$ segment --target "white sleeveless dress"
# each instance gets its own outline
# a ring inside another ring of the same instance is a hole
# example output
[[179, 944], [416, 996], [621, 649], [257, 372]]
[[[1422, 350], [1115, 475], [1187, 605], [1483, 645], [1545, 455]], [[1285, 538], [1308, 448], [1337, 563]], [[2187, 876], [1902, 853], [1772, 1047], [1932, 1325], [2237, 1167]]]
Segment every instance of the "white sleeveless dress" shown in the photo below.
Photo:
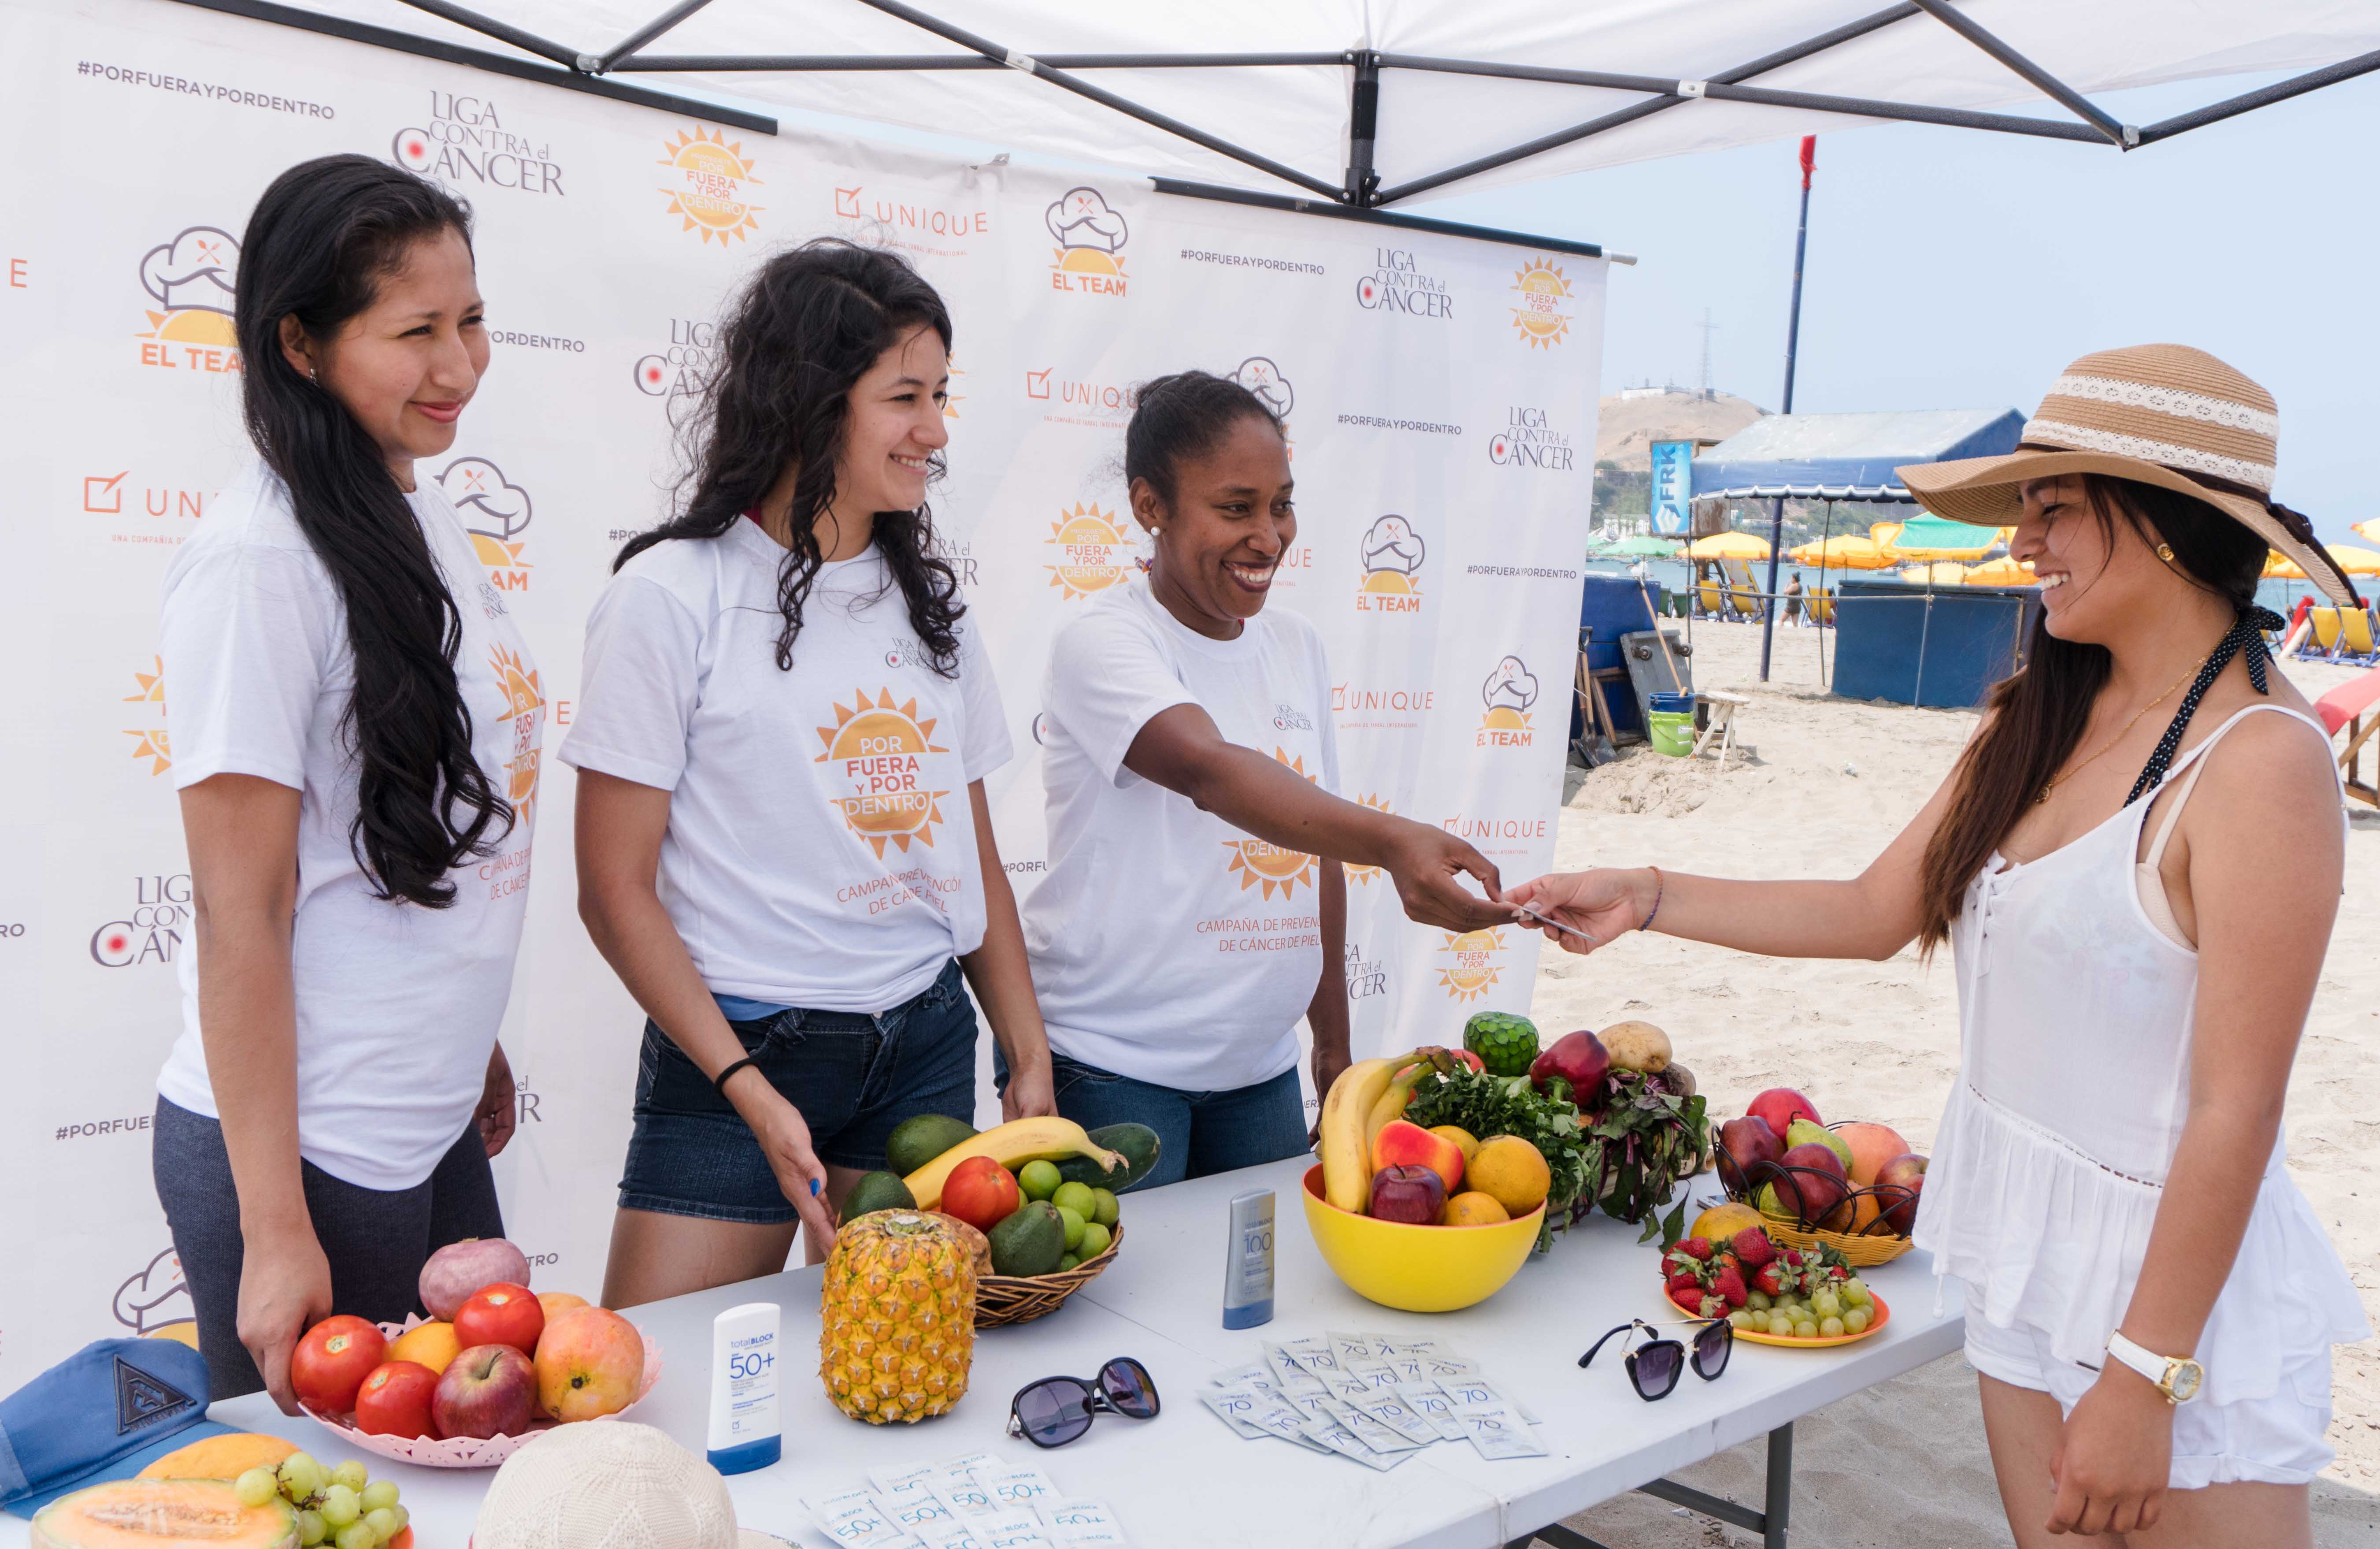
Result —
[[[2198, 954], [2177, 940], [2155, 869], [2204, 758], [2246, 715], [2267, 710], [2321, 727], [2282, 706], [2254, 705], [2231, 716], [2168, 772], [2172, 800], [2140, 799], [2076, 840], [2034, 861], [2016, 865], [1997, 855], [1970, 885], [1952, 932], [1961, 1016], [1961, 1068], [1940, 1123], [1913, 1239], [1969, 1287], [1970, 1346], [1994, 1344], [1996, 1331], [2019, 1330], [2052, 1366], [2039, 1386], [2070, 1407], [2095, 1377], [2131, 1297], [2187, 1112]], [[2283, 1142], [2276, 1140], [2236, 1261], [2194, 1352], [2206, 1370], [2202, 1397], [2177, 1410], [2176, 1486], [2241, 1477], [2280, 1479], [2302, 1468], [2184, 1469], [2181, 1427], [2232, 1404], [2321, 1399], [2311, 1442], [2327, 1462], [2328, 1346], [2370, 1334], [2356, 1290], [2311, 1208], [2285, 1171]], [[2165, 814], [2152, 855], [2135, 864], [2143, 823], [2154, 807]]]

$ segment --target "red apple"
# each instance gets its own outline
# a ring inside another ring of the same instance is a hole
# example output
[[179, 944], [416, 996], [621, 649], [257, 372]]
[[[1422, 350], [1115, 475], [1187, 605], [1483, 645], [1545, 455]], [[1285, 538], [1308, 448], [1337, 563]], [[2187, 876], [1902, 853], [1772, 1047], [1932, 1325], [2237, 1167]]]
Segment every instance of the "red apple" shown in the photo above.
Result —
[[503, 1238], [472, 1238], [448, 1244], [431, 1255], [420, 1274], [418, 1288], [424, 1306], [433, 1320], [451, 1322], [463, 1302], [484, 1286], [500, 1283], [527, 1287], [530, 1282], [530, 1269], [526, 1257], [516, 1246]]
[[358, 1392], [367, 1376], [386, 1359], [387, 1341], [376, 1324], [354, 1315], [335, 1315], [316, 1323], [298, 1341], [290, 1360], [290, 1381], [301, 1401], [319, 1413], [336, 1417], [353, 1410]]
[[431, 1405], [432, 1420], [441, 1436], [487, 1438], [501, 1434], [522, 1435], [533, 1418], [537, 1389], [536, 1373], [528, 1358], [508, 1345], [490, 1344], [463, 1349], [440, 1376]]
[[1830, 1147], [1813, 1142], [1787, 1150], [1779, 1158], [1770, 1184], [1763, 1188], [1759, 1207], [1828, 1229], [1849, 1223], [1852, 1215], [1847, 1180], [1841, 1164]]
[[1912, 1229], [1928, 1163], [1926, 1156], [1906, 1153], [1888, 1161], [1878, 1170], [1875, 1187], [1884, 1206], [1882, 1217], [1890, 1231], [1906, 1237]]
[[1533, 1085], [1542, 1092], [1549, 1077], [1560, 1077], [1571, 1085], [1573, 1101], [1584, 1109], [1599, 1105], [1603, 1097], [1603, 1084], [1609, 1069], [1609, 1057], [1600, 1040], [1593, 1031], [1581, 1030], [1564, 1035], [1540, 1053], [1532, 1065], [1528, 1075]]
[[1824, 1121], [1807, 1098], [1793, 1089], [1771, 1089], [1762, 1092], [1747, 1105], [1746, 1115], [1763, 1119], [1777, 1137], [1785, 1135], [1793, 1118], [1800, 1116], [1823, 1126]]
[[1371, 1158], [1375, 1174], [1395, 1165], [1426, 1166], [1439, 1176], [1448, 1195], [1454, 1193], [1460, 1185], [1465, 1164], [1461, 1147], [1450, 1139], [1401, 1119], [1389, 1121], [1375, 1139]]
[[549, 1325], [534, 1357], [540, 1410], [564, 1421], [578, 1421], [617, 1412], [635, 1401], [642, 1380], [645, 1352], [642, 1336], [629, 1321], [605, 1309], [587, 1307], [559, 1314]]
[[436, 1433], [431, 1409], [440, 1375], [416, 1361], [390, 1360], [375, 1368], [360, 1386], [355, 1404], [356, 1427], [359, 1432], [411, 1438], [434, 1437]]
[[1371, 1181], [1369, 1214], [1377, 1218], [1419, 1226], [1439, 1225], [1444, 1208], [1446, 1189], [1439, 1175], [1427, 1166], [1393, 1165], [1376, 1173]]
[[1721, 1179], [1730, 1189], [1741, 1190], [1749, 1187], [1756, 1164], [1774, 1163], [1784, 1153], [1784, 1144], [1767, 1123], [1757, 1116], [1743, 1116], [1728, 1121], [1720, 1127], [1718, 1153]]

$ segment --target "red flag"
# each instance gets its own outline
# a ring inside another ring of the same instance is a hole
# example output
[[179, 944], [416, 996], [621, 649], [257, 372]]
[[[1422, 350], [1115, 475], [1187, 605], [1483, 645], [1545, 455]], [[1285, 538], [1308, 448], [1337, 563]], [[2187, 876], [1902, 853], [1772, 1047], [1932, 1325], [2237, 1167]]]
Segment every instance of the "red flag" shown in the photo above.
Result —
[[1809, 189], [1815, 166], [1815, 135], [1806, 136], [1802, 140], [1799, 157], [1802, 175], [1802, 188], [1805, 191]]

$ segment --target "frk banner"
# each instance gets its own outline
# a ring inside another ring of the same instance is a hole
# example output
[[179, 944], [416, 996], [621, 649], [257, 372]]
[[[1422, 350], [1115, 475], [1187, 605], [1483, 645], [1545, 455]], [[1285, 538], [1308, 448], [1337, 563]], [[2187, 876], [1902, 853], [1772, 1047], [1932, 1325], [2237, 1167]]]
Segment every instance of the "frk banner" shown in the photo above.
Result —
[[[469, 200], [494, 360], [450, 454], [425, 465], [473, 526], [480, 557], [532, 644], [514, 688], [555, 747], [571, 721], [585, 618], [621, 543], [665, 510], [678, 462], [673, 418], [708, 366], [721, 302], [761, 254], [822, 233], [897, 247], [942, 291], [956, 323], [947, 478], [934, 515], [999, 676], [1018, 756], [990, 782], [1001, 847], [1021, 897], [1044, 870], [1038, 694], [1051, 638], [1142, 557], [1121, 480], [1122, 433], [1141, 381], [1190, 366], [1232, 374], [1286, 415], [1301, 520], [1270, 602], [1310, 617], [1329, 645], [1330, 701], [1278, 707], [1281, 720], [1334, 719], [1349, 799], [1460, 833], [1518, 881], [1550, 864], [1567, 732], [1606, 280], [1602, 260], [1158, 194], [1141, 177], [949, 161], [861, 140], [750, 131], [156, 0], [0, 1], [0, 255], [6, 473], [0, 498], [0, 968], [8, 1076], [0, 1088], [0, 1391], [96, 1336], [189, 1334], [190, 1307], [153, 1192], [149, 1129], [155, 1075], [179, 1025], [175, 964], [194, 942], [156, 633], [158, 585], [172, 555], [246, 460], [230, 309], [247, 213], [268, 180], [293, 163], [339, 151], [390, 159]], [[517, 1137], [496, 1165], [507, 1221], [544, 1287], [597, 1291], [625, 1141], [642, 1019], [577, 922], [570, 841], [571, 771], [549, 757], [513, 782], [539, 816], [533, 867], [490, 882], [530, 888], [530, 924], [502, 1037], [520, 1083]], [[1472, 1011], [1527, 1008], [1537, 939], [1510, 928], [1457, 935], [1408, 923], [1384, 874], [1353, 869], [1345, 961], [1357, 1055], [1453, 1039]], [[1227, 855], [1257, 929], [1315, 927], [1313, 862], [1252, 842]], [[996, 1114], [985, 1038], [978, 1107]]]

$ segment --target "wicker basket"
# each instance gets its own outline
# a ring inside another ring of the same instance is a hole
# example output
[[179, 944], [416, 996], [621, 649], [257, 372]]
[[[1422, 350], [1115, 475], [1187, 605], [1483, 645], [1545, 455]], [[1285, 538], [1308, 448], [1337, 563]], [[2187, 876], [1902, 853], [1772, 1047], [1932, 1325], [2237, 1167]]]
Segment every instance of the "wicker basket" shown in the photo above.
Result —
[[1055, 1311], [1065, 1299], [1104, 1271], [1119, 1250], [1123, 1232], [1120, 1224], [1114, 1227], [1110, 1246], [1097, 1256], [1071, 1269], [1034, 1277], [981, 1275], [978, 1278], [975, 1325], [979, 1329], [1027, 1323]]
[[1848, 1263], [1855, 1268], [1875, 1267], [1893, 1261], [1908, 1251], [1913, 1244], [1910, 1237], [1871, 1233], [1859, 1235], [1800, 1227], [1792, 1217], [1763, 1211], [1761, 1216], [1770, 1238], [1797, 1249], [1810, 1249], [1823, 1244], [1841, 1253]]

